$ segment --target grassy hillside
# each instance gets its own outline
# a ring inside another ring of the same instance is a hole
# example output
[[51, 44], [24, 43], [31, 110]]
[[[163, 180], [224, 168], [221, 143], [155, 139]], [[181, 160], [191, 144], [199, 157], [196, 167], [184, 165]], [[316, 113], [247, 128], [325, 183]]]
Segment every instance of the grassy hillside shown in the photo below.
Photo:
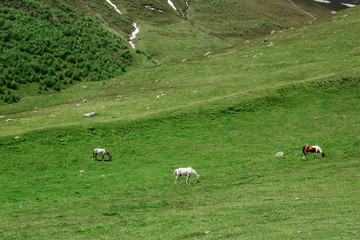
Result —
[[[46, 127], [114, 121], [124, 119], [135, 118], [193, 104], [202, 103], [270, 87], [279, 87], [296, 82], [304, 82], [319, 79], [326, 79], [359, 76], [359, 58], [360, 54], [358, 34], [359, 30], [359, 10], [355, 8], [344, 11], [330, 18], [316, 21], [303, 27], [273, 34], [264, 41], [254, 42], [235, 48], [228, 49], [175, 64], [159, 67], [134, 70], [120, 77], [101, 82], [96, 82], [76, 85], [69, 88], [60, 93], [29, 97], [20, 103], [0, 107], [0, 115], [7, 114], [0, 121], [5, 123], [0, 125], [1, 135], [8, 135]], [[93, 118], [84, 119], [81, 114], [94, 111], [99, 114]], [[14, 119], [13, 121], [4, 122], [8, 119]]]
[[[360, 237], [358, 226], [358, 214], [359, 142], [359, 79], [346, 79], [337, 81], [314, 82], [261, 92], [191, 108], [186, 110], [180, 110], [136, 121], [125, 121], [103, 124], [87, 124], [83, 126], [51, 129], [22, 134], [15, 140], [13, 136], [1, 137], [0, 150], [4, 153], [0, 165], [1, 209], [0, 224], [0, 239], [65, 239], [92, 239], [96, 238], [113, 239], [219, 239], [290, 239], [294, 238], [317, 239], [355, 239]], [[196, 184], [193, 177], [189, 184], [174, 185], [174, 168], [192, 166], [201, 176], [201, 182]], [[306, 143], [321, 145], [327, 157], [314, 159], [312, 155], [306, 160], [302, 159], [301, 147]], [[91, 150], [96, 147], [105, 147], [113, 154], [113, 162], [93, 162]], [[274, 157], [277, 151], [283, 151], [286, 157], [278, 158]], [[204, 231], [212, 231], [208, 236]]]
[[[7, 103], [17, 102], [24, 97], [54, 90], [58, 91], [67, 87], [75, 81], [95, 81], [108, 79], [119, 75], [127, 71], [130, 65], [141, 66], [150, 66], [194, 57], [216, 49], [219, 49], [269, 35], [271, 31], [297, 26], [312, 18], [328, 15], [330, 11], [312, 2], [301, 1], [301, 8], [289, 2], [277, 0], [270, 3], [252, 2], [242, 0], [234, 1], [174, 1], [176, 11], [165, 1], [113, 1], [120, 10], [121, 15], [108, 3], [102, 0], [82, 1], [21, 0], [11, 1], [0, 2], [0, 27], [2, 31], [0, 38], [0, 49], [2, 57], [0, 61], [0, 101]], [[136, 50], [131, 51], [128, 40], [134, 29], [133, 22], [138, 24], [140, 32], [135, 40]], [[21, 85], [27, 85], [24, 91], [18, 91]]]
[[[91, 81], [74, 84], [59, 92], [50, 92], [26, 97], [20, 103], [0, 105], [0, 213], [0, 239], [260, 239], [360, 239], [359, 223], [359, 163], [360, 47], [360, 7], [339, 12], [333, 16], [310, 21], [300, 27], [290, 28], [225, 49], [209, 50], [198, 56], [156, 67], [132, 68], [125, 74], [102, 81]], [[88, 16], [102, 18], [98, 25], [123, 39], [112, 15], [115, 11], [104, 1], [81, 2], [67, 0], [67, 4], [82, 10], [90, 8]], [[168, 22], [172, 15], [157, 18], [158, 30], [163, 33], [162, 26], [175, 33], [185, 32], [190, 36], [193, 28], [206, 29], [206, 25], [189, 25], [190, 11], [183, 2], [173, 0], [180, 11], [174, 15], [180, 22]], [[201, 176], [199, 184], [191, 176], [189, 184], [174, 184], [174, 168], [193, 166]], [[304, 144], [320, 145], [327, 157], [314, 159], [312, 154], [304, 161], [301, 151]], [[139, 1], [116, 1], [126, 14], [123, 20], [132, 23]], [[103, 146], [113, 154], [113, 161], [92, 161], [92, 149]], [[33, 84], [20, 84], [16, 92], [30, 95]], [[148, 55], [138, 48], [136, 60], [140, 66]], [[188, 54], [197, 47], [196, 41], [186, 42]], [[82, 113], [97, 111], [95, 117], [83, 118]], [[204, 3], [203, 8], [216, 1], [194, 1], [190, 4]], [[146, 46], [140, 34], [135, 44]], [[213, 39], [222, 39], [214, 26]], [[59, 3], [50, 0], [45, 3], [54, 8]], [[285, 152], [285, 157], [274, 157], [278, 151]], [[159, 8], [171, 8], [164, 0]], [[164, 46], [164, 59], [171, 55]], [[156, 26], [148, 23], [148, 33]], [[221, 5], [226, 1], [217, 1]]]

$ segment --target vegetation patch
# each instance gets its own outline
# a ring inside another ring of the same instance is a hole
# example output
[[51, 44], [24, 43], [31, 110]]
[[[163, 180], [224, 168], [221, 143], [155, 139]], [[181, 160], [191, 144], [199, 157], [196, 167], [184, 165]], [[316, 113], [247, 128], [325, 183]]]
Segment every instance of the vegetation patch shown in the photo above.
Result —
[[30, 0], [5, 1], [0, 3], [0, 79], [0, 100], [9, 103], [20, 100], [11, 90], [16, 90], [20, 85], [34, 82], [38, 83], [39, 93], [50, 88], [58, 91], [75, 81], [99, 81], [121, 75], [131, 63], [132, 56], [125, 42], [120, 37], [107, 31], [98, 23], [89, 17], [84, 12], [61, 3], [59, 8], [52, 8], [41, 2]]

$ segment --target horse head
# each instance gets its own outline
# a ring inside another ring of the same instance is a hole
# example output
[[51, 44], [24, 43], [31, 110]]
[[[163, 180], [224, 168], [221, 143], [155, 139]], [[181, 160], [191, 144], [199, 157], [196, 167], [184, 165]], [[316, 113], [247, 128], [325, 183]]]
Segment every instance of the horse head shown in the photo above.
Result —
[[322, 158], [325, 158], [325, 153], [323, 151], [321, 154]]

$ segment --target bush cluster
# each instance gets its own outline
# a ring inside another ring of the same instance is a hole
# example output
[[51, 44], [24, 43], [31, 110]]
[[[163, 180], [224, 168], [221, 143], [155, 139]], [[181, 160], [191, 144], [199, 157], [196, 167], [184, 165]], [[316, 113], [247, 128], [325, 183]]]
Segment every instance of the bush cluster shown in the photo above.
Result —
[[[66, 85], [80, 80], [95, 81], [107, 79], [122, 74], [131, 63], [132, 56], [124, 40], [106, 30], [83, 12], [64, 4], [57, 8], [51, 8], [46, 4], [32, 0], [17, 0], [0, 2], [0, 86], [2, 90], [0, 94], [0, 100], [7, 102], [15, 102], [16, 98], [11, 101], [5, 100], [22, 84], [35, 82], [39, 84], [39, 92], [49, 89], [59, 90]], [[12, 89], [11, 92], [6, 90]]]

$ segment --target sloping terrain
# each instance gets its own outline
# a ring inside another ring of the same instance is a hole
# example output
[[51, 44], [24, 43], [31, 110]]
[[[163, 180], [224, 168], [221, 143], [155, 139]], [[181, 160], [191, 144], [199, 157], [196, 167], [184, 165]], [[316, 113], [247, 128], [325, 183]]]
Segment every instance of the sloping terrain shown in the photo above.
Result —
[[[359, 12], [356, 7], [337, 14], [332, 17], [310, 23], [302, 28], [294, 29], [276, 33], [263, 40], [209, 54], [178, 63], [154, 68], [148, 68], [133, 70], [122, 76], [103, 82], [92, 82], [72, 86], [57, 94], [46, 94], [26, 98], [22, 103], [1, 106], [0, 114], [5, 115], [0, 121], [15, 119], [2, 125], [1, 130], [2, 134], [7, 134], [60, 125], [68, 125], [99, 122], [133, 118], [199, 102], [199, 103], [276, 86], [317, 79], [321, 79], [356, 76], [359, 70], [359, 51], [358, 45], [359, 19]], [[94, 111], [100, 114], [94, 118], [84, 120], [81, 114]], [[49, 118], [52, 114], [56, 118]]]
[[[272, 32], [300, 25], [313, 18], [329, 15], [330, 10], [313, 2], [300, 1], [295, 2], [275, 0], [270, 3], [257, 1], [183, 1], [173, 1], [173, 6], [166, 1], [104, 1], [100, 0], [84, 1], [17, 0], [13, 1], [1, 1], [1, 26], [2, 33], [0, 37], [1, 50], [0, 99], [5, 103], [17, 102], [27, 95], [34, 95], [49, 91], [59, 91], [78, 81], [95, 81], [108, 79], [126, 72], [130, 66], [150, 66], [190, 58], [207, 52], [267, 36]], [[134, 38], [134, 51], [128, 41], [134, 29], [135, 22], [140, 31]], [[25, 88], [20, 87], [21, 91], [16, 90], [23, 84], [28, 84]], [[295, 5], [302, 3], [301, 7]]]
[[[276, 29], [272, 34], [260, 35], [240, 44], [228, 46], [234, 34], [223, 40], [228, 47], [223, 49], [211, 48], [201, 54], [190, 57], [195, 41], [190, 41], [186, 59], [175, 57], [182, 60], [154, 67], [146, 64], [147, 48], [130, 51], [139, 67], [131, 66], [126, 73], [107, 80], [78, 82], [58, 92], [47, 91], [34, 96], [29, 94], [19, 103], [0, 105], [0, 239], [359, 239], [359, 157], [360, 81], [360, 8], [356, 7], [314, 20], [311, 4], [300, 15], [312, 20], [284, 30]], [[191, 1], [189, 10], [185, 1], [173, 1], [175, 10], [165, 1], [140, 1], [143, 5], [169, 12], [163, 19], [157, 18], [160, 37], [151, 40], [162, 40], [163, 26], [171, 31], [181, 33], [190, 20], [191, 4], [204, 3], [201, 7], [208, 7], [210, 3], [228, 4], [228, 1]], [[105, 1], [69, 1], [65, 3], [88, 12], [90, 26], [94, 21], [102, 27], [94, 36], [106, 29], [125, 42], [132, 30], [122, 30], [117, 18], [118, 12]], [[134, 42], [137, 48], [149, 44], [143, 41], [144, 24], [135, 17], [143, 13], [145, 18], [151, 18], [138, 9], [139, 1], [114, 1], [123, 13], [120, 18], [130, 26], [136, 20], [141, 30]], [[192, 166], [201, 175], [199, 184], [191, 176], [189, 184], [174, 184], [174, 173], [175, 168]], [[326, 158], [312, 155], [303, 160], [301, 149], [306, 144], [319, 145], [326, 154]], [[92, 150], [97, 147], [105, 148], [112, 153], [112, 161], [93, 161]], [[212, 32], [206, 29], [212, 27], [205, 22], [196, 26], [206, 35], [221, 40], [221, 25], [215, 25]], [[173, 51], [165, 44], [164, 53], [153, 48], [166, 59], [178, 50], [175, 43]], [[32, 84], [20, 84], [15, 93], [31, 93]], [[60, 3], [50, 0], [45, 2], [53, 9]], [[82, 114], [95, 111], [97, 115], [86, 119]], [[284, 153], [284, 157], [274, 157], [280, 151]], [[165, 18], [179, 19], [173, 22]]]

